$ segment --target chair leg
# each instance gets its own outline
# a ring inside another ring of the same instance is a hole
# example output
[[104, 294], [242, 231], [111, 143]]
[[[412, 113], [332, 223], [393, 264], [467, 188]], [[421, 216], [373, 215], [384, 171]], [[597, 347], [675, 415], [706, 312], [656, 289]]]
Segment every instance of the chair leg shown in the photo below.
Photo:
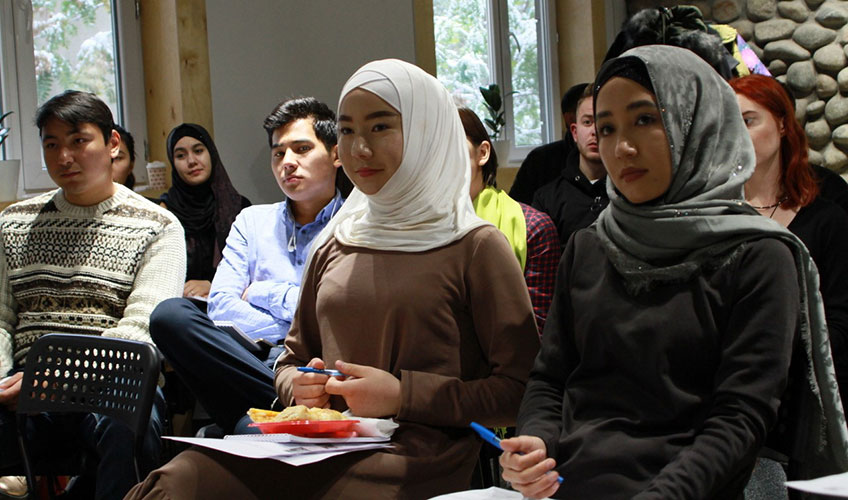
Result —
[[28, 498], [35, 498], [35, 483], [27, 449], [25, 441], [26, 415], [17, 414], [18, 440], [26, 478], [28, 490]]
[[55, 500], [56, 496], [56, 488], [58, 480], [56, 476], [51, 475], [49, 476], [44, 476], [43, 479], [47, 481], [47, 488], [48, 496], [50, 500]]
[[140, 469], [137, 458], [134, 457], [134, 462], [136, 478], [137, 483], [136, 484], [140, 483], [144, 479], [141, 475]]
[[142, 447], [137, 440], [134, 444], [133, 457], [133, 461], [136, 478], [136, 484], [142, 482], [143, 478], [141, 475], [141, 471], [139, 463], [139, 458]]

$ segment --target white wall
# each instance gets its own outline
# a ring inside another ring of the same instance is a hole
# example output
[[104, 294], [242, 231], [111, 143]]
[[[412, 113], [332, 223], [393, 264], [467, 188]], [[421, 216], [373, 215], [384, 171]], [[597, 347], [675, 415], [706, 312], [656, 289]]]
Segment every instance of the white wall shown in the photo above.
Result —
[[251, 0], [247, 2], [235, 2], [231, 0], [207, 0], [206, 7], [215, 141], [233, 184], [255, 204], [275, 202], [284, 198], [270, 172], [270, 153], [262, 121], [282, 98], [311, 95], [325, 102], [335, 110], [342, 85], [357, 68], [371, 60], [392, 57], [414, 62], [413, 1], [383, 0]]

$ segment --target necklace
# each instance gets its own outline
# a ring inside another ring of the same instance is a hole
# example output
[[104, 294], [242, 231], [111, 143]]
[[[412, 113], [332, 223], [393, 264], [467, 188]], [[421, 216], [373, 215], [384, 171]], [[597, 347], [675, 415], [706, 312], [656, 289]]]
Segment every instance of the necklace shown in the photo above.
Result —
[[773, 218], [773, 217], [776, 212], [777, 208], [781, 206], [785, 202], [788, 200], [788, 196], [784, 196], [775, 203], [770, 205], [760, 206], [750, 205], [754, 208], [758, 210], [764, 210], [773, 209], [769, 216], [769, 218]]

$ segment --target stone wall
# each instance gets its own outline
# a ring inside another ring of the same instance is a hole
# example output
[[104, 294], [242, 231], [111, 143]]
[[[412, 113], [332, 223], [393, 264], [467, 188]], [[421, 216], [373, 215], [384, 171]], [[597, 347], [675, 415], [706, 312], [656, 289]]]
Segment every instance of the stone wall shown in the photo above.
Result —
[[809, 138], [811, 161], [824, 165], [843, 174], [848, 168], [848, 73], [846, 66], [848, 49], [848, 0], [720, 0], [686, 1], [626, 0], [629, 15], [645, 7], [685, 4], [698, 6], [707, 20], [735, 27], [777, 79], [789, 86], [796, 100], [796, 113]]

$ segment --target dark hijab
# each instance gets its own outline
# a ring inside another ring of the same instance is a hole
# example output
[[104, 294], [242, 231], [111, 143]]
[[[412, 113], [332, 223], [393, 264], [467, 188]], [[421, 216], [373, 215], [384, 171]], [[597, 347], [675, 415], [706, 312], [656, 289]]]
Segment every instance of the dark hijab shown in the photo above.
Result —
[[[184, 123], [172, 129], [167, 140], [167, 154], [172, 167], [172, 187], [161, 198], [169, 210], [176, 215], [185, 229], [188, 260], [188, 270], [187, 279], [203, 279], [210, 280], [219, 262], [231, 225], [242, 208], [249, 205], [248, 201], [241, 196], [232, 185], [221, 160], [215, 145], [206, 129], [196, 124]], [[202, 184], [195, 186], [188, 185], [180, 176], [174, 164], [174, 149], [178, 141], [187, 135], [203, 143], [209, 152], [211, 163], [211, 171], [209, 179]]]
[[799, 334], [803, 350], [807, 383], [802, 394], [806, 413], [794, 423], [804, 442], [790, 443], [795, 449], [788, 452], [797, 462], [798, 479], [848, 471], [848, 433], [835, 377], [817, 271], [807, 249], [798, 238], [773, 220], [762, 216], [744, 201], [743, 186], [754, 170], [756, 157], [733, 90], [708, 64], [689, 50], [665, 45], [652, 45], [634, 48], [603, 65], [596, 80], [595, 103], [602, 87], [612, 77], [621, 76], [639, 83], [655, 95], [669, 143], [672, 163], [672, 180], [667, 192], [652, 202], [635, 205], [618, 193], [608, 176], [607, 187], [610, 203], [598, 218], [595, 229], [609, 259], [621, 276], [628, 291], [637, 295], [659, 284], [688, 281], [702, 269], [726, 264], [743, 244], [764, 237], [776, 238], [785, 243], [794, 254], [798, 276], [802, 319]]

